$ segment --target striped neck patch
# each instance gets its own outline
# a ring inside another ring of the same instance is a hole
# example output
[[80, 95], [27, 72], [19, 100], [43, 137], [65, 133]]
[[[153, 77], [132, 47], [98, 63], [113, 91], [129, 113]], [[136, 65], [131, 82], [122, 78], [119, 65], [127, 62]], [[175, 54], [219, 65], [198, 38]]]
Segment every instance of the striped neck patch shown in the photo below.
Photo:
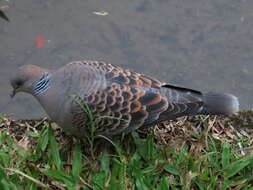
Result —
[[36, 83], [34, 89], [34, 93], [37, 95], [42, 94], [47, 91], [50, 87], [51, 74], [47, 73], [45, 73]]

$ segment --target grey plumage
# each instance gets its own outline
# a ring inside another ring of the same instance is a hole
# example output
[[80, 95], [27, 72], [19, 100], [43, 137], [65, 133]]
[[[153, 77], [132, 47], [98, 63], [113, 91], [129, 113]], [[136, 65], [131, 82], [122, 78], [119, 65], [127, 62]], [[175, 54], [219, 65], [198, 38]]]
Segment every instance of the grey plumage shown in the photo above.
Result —
[[[47, 70], [33, 65], [27, 65], [20, 67], [11, 79], [11, 83], [14, 89], [13, 95], [18, 92], [26, 92], [32, 94], [40, 103], [51, 119], [58, 123], [64, 129], [72, 134], [80, 136], [84, 135], [88, 119], [86, 112], [80, 106], [80, 102], [88, 106], [92, 112], [95, 120], [98, 126], [97, 133], [111, 135], [130, 132], [143, 126], [149, 126], [166, 120], [188, 115], [209, 114], [231, 114], [239, 111], [239, 103], [235, 96], [228, 94], [214, 94], [210, 93], [204, 94], [198, 91], [172, 85], [147, 76], [117, 67], [106, 63], [94, 61], [79, 61], [70, 63], [65, 66], [54, 71]], [[102, 116], [111, 116], [111, 118], [106, 118]], [[76, 99], [70, 98], [74, 95]]]

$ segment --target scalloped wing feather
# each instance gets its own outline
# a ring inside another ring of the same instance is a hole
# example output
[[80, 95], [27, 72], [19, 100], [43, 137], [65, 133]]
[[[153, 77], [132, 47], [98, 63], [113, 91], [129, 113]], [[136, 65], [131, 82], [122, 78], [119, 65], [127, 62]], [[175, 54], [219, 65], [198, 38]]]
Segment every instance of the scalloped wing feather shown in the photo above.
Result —
[[[201, 102], [193, 96], [189, 96], [189, 92], [185, 98], [185, 102], [181, 103], [179, 99], [175, 99], [175, 97], [180, 97], [181, 94], [177, 94], [179, 89], [175, 89], [166, 87], [167, 84], [139, 73], [132, 72], [110, 64], [94, 61], [85, 61], [80, 63], [99, 69], [104, 73], [107, 85], [107, 87], [99, 89], [83, 97], [83, 103], [88, 105], [92, 112], [95, 120], [98, 126], [97, 132], [110, 135], [129, 132], [143, 126], [158, 122], [163, 120], [170, 119], [169, 116], [176, 116], [186, 112], [194, 105], [199, 108]], [[85, 127], [85, 123], [87, 123], [87, 117], [79, 105], [75, 105], [73, 110], [73, 124], [77, 127]], [[191, 101], [196, 99], [196, 105], [191, 103]], [[160, 114], [162, 114], [161, 120], [159, 118]], [[188, 96], [193, 99], [188, 100]], [[171, 99], [175, 102], [169, 100]]]

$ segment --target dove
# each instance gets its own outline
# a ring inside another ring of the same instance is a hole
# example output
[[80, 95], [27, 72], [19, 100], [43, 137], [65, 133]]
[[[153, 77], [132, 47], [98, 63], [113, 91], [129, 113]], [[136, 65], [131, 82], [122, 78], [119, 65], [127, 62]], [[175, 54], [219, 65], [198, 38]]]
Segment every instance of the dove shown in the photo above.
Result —
[[150, 127], [167, 120], [173, 120], [179, 117], [185, 116], [204, 115], [226, 115], [238, 112], [239, 108], [238, 98], [231, 94], [213, 93], [205, 93], [195, 90], [160, 81], [160, 80], [107, 63], [96, 61], [74, 61], [56, 70], [48, 70], [35, 65], [24, 65], [18, 68], [10, 79], [10, 82], [13, 88], [12, 97], [17, 93], [22, 92], [28, 93], [34, 96], [44, 109], [52, 121], [56, 122], [65, 131], [73, 135], [80, 136], [84, 136], [87, 132], [88, 124], [93, 120], [96, 124], [96, 133], [110, 136], [124, 133], [128, 133], [142, 127]]

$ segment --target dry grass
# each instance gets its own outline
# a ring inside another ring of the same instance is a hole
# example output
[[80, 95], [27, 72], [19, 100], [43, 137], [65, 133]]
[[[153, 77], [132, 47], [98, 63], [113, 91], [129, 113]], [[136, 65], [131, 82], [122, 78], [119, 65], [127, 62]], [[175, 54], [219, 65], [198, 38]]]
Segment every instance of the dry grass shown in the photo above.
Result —
[[[253, 159], [252, 155], [253, 131], [250, 127], [253, 115], [251, 110], [232, 117], [204, 116], [182, 118], [176, 121], [169, 121], [152, 128], [139, 130], [135, 133], [122, 137], [115, 137], [109, 144], [103, 139], [97, 139], [94, 147], [85, 141], [81, 141], [65, 134], [57, 125], [49, 123], [46, 119], [36, 120], [15, 120], [2, 116], [0, 120], [0, 189], [108, 189], [191, 189], [252, 189]], [[48, 126], [52, 126], [53, 130]]]

